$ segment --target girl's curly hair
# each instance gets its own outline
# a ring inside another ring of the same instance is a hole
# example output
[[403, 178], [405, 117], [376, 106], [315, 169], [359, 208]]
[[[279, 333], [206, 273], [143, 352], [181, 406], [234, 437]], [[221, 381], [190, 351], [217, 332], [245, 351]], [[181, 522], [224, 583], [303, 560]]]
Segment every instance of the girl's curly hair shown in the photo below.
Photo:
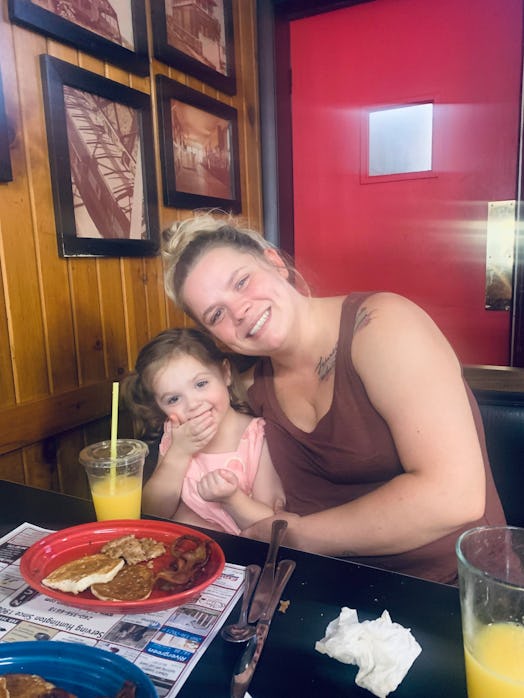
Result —
[[137, 435], [144, 438], [155, 439], [161, 435], [166, 415], [157, 405], [152, 388], [152, 383], [157, 372], [166, 366], [170, 360], [179, 356], [190, 355], [206, 366], [216, 366], [222, 369], [224, 361], [229, 361], [231, 369], [231, 384], [229, 388], [231, 405], [235, 410], [248, 414], [253, 414], [244, 396], [244, 392], [236, 369], [229, 356], [218, 347], [210, 336], [195, 328], [176, 328], [163, 331], [141, 348], [136, 361], [135, 371], [122, 381], [122, 399], [132, 416]]

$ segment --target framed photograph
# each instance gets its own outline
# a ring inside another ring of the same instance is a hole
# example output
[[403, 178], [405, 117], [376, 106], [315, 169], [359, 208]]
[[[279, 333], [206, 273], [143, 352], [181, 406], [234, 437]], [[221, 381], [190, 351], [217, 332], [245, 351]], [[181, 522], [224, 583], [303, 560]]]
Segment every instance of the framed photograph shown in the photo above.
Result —
[[158, 209], [150, 96], [71, 64], [47, 55], [40, 55], [48, 144], [59, 256], [148, 256], [158, 253]]
[[187, 0], [151, 0], [153, 48], [155, 57], [165, 63], [189, 74], [232, 96], [236, 90], [233, 31], [232, 0], [214, 0], [206, 2], [187, 2]]
[[9, 16], [12, 22], [38, 32], [116, 65], [125, 70], [144, 76], [149, 75], [149, 62], [146, 23], [145, 0], [101, 0], [89, 2], [82, 0], [8, 0]]
[[216, 207], [233, 212], [239, 212], [241, 208], [238, 156], [237, 110], [162, 75], [157, 75], [156, 79], [164, 205], [182, 208]]
[[13, 180], [10, 158], [9, 146], [8, 125], [6, 115], [1, 74], [0, 75], [0, 181], [5, 182]]

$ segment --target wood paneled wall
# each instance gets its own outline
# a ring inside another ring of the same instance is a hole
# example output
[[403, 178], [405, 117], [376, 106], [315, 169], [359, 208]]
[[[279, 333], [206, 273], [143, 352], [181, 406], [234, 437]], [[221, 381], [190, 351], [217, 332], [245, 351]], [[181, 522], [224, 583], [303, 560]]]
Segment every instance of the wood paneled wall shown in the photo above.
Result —
[[[58, 256], [38, 55], [47, 53], [152, 95], [160, 224], [162, 229], [174, 220], [189, 216], [189, 212], [162, 205], [154, 76], [160, 72], [238, 109], [242, 214], [250, 225], [260, 229], [262, 221], [255, 0], [233, 0], [237, 94], [231, 97], [152, 58], [149, 77], [140, 78], [41, 35], [9, 23], [6, 0], [0, 0], [0, 64], [9, 130], [13, 182], [0, 183], [0, 478], [87, 497], [85, 477], [78, 464], [78, 452], [86, 443], [108, 437], [112, 381], [119, 379], [132, 368], [140, 346], [165, 327], [184, 325], [185, 318], [164, 295], [161, 258], [62, 258]], [[132, 427], [123, 415], [119, 434], [131, 434]]]

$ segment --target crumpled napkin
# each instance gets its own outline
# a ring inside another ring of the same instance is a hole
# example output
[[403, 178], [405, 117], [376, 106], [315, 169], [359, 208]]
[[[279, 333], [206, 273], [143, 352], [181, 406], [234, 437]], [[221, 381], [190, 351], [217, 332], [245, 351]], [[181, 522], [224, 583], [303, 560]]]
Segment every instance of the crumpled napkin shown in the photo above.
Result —
[[398, 687], [421, 650], [420, 646], [412, 635], [410, 630], [392, 621], [387, 610], [377, 620], [358, 622], [357, 610], [342, 606], [340, 616], [328, 624], [324, 638], [315, 643], [316, 650], [344, 663], [357, 665], [359, 670], [355, 680], [356, 684], [370, 691], [380, 698], [384, 698]]

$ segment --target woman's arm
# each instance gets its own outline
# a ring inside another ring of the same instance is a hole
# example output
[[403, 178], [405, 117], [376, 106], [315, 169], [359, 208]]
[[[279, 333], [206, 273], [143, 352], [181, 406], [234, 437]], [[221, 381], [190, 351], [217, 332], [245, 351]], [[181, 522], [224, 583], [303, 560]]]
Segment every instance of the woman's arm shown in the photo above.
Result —
[[[343, 556], [395, 554], [407, 551], [435, 540], [482, 516], [485, 505], [485, 474], [479, 441], [457, 358], [446, 340], [433, 322], [420, 308], [404, 298], [391, 294], [376, 294], [366, 300], [358, 315], [351, 353], [354, 364], [371, 402], [389, 425], [405, 472], [368, 494], [352, 502], [304, 517], [290, 516], [286, 544], [319, 553]], [[272, 518], [244, 532], [252, 537], [267, 538]]]
[[253, 483], [252, 495], [254, 499], [266, 505], [274, 512], [284, 509], [286, 500], [284, 490], [280, 479], [274, 467], [271, 459], [266, 441], [264, 440], [257, 473]]

